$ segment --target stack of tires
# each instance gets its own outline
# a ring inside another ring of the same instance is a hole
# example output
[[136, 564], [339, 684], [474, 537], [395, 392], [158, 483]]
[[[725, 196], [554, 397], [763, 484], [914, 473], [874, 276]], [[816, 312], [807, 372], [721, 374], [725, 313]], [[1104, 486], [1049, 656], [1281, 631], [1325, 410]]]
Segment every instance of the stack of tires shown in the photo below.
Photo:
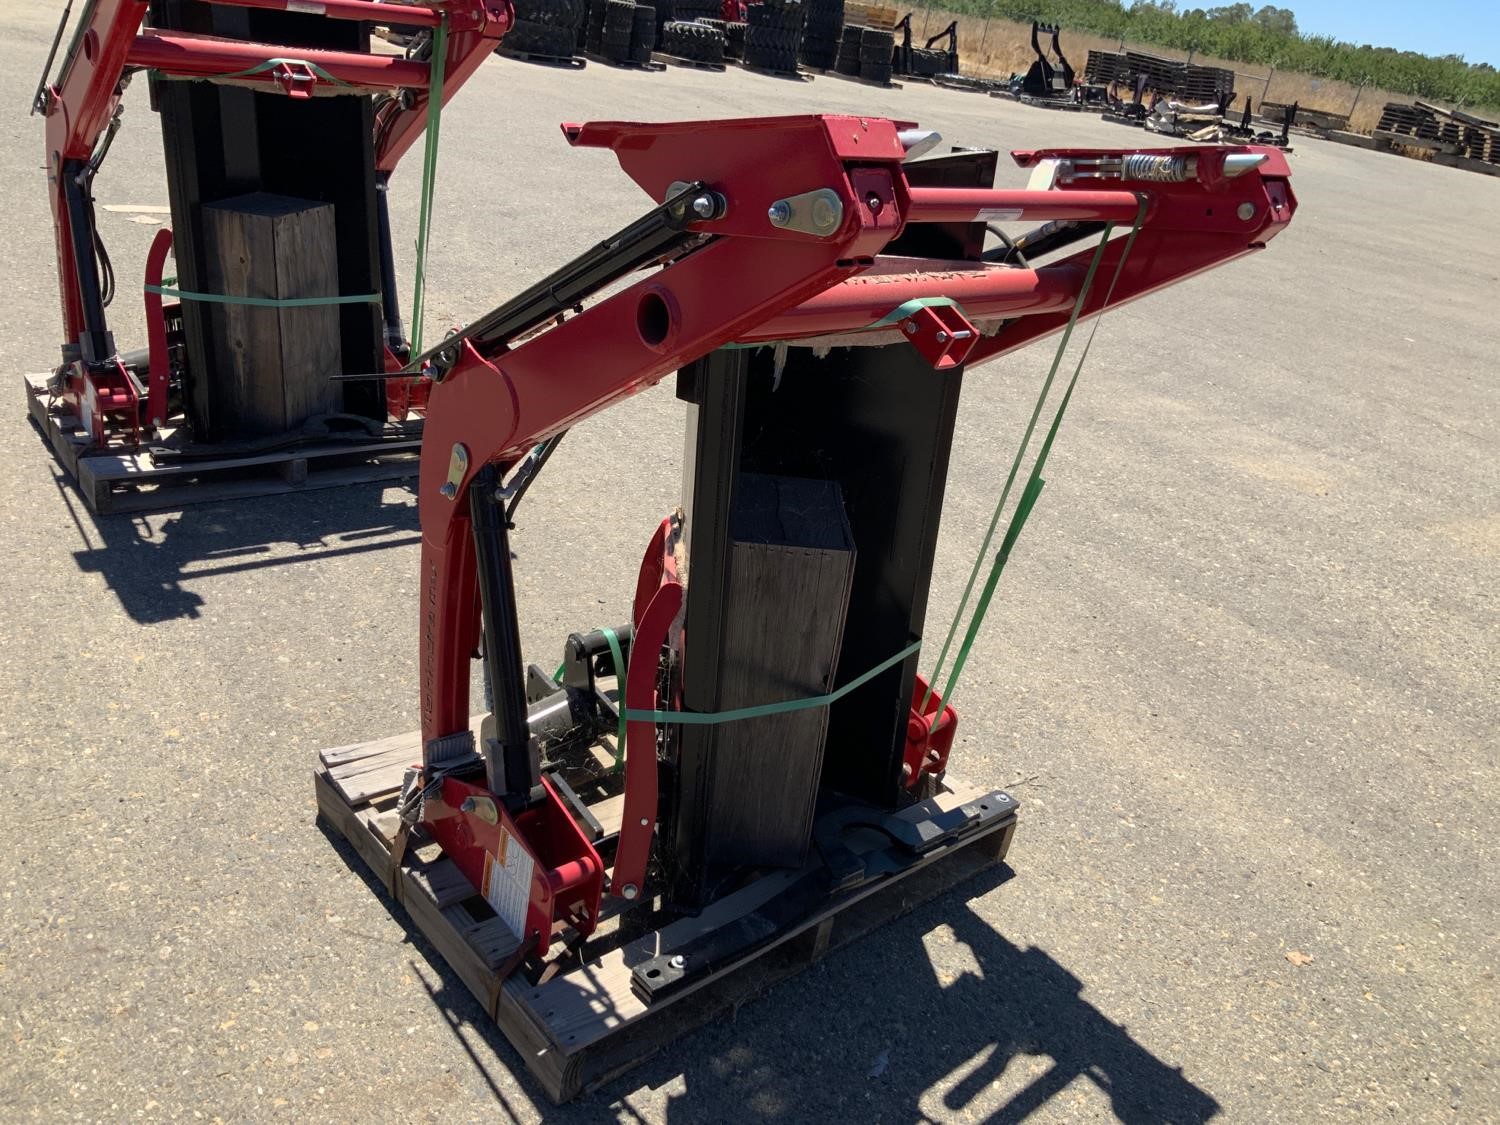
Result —
[[632, 34], [630, 48], [630, 59], [634, 62], [643, 64], [651, 62], [658, 35], [656, 8], [650, 3], [638, 3], [634, 5]]
[[894, 45], [894, 34], [890, 31], [865, 28], [861, 32], [859, 54], [859, 78], [887, 85], [891, 80]]
[[722, 23], [717, 27], [711, 25], [720, 21], [690, 21], [670, 20], [663, 25], [660, 48], [664, 53], [684, 60], [718, 66], [723, 66], [725, 50], [725, 34]]
[[502, 41], [503, 49], [514, 52], [563, 59], [572, 57], [577, 43], [577, 31], [585, 16], [584, 0], [514, 0], [515, 22]]
[[725, 59], [744, 59], [747, 24], [742, 22], [726, 22], [724, 28], [726, 37], [725, 48]]
[[837, 55], [834, 68], [837, 73], [857, 78], [860, 72], [860, 50], [862, 33], [866, 29], [860, 25], [844, 25]]
[[686, 22], [700, 21], [706, 19], [720, 19], [722, 15], [722, 0], [658, 0], [657, 6], [659, 27], [669, 21]]
[[602, 55], [602, 37], [605, 12], [605, 0], [588, 0], [587, 14], [583, 22], [584, 28], [582, 40], [583, 49], [587, 52], [596, 55]]
[[636, 8], [630, 0], [593, 0], [603, 8], [600, 19], [600, 35], [598, 39], [598, 53], [613, 63], [630, 63], [630, 46], [636, 30]]
[[798, 53], [805, 19], [805, 9], [802, 0], [764, 0], [748, 8], [744, 58], [748, 66], [777, 72], [796, 73]]
[[841, 43], [844, 12], [844, 0], [806, 0], [806, 21], [800, 51], [801, 62], [814, 69], [827, 70], [834, 68]]

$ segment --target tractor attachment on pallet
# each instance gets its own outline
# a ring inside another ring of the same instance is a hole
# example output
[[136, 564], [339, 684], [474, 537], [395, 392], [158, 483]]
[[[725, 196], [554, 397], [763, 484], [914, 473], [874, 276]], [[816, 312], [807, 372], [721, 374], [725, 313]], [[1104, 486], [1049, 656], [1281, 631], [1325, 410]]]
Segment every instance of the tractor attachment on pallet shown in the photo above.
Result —
[[[64, 333], [60, 365], [48, 375], [26, 379], [29, 410], [96, 511], [107, 510], [117, 490], [155, 488], [255, 466], [279, 469], [283, 483], [337, 483], [324, 464], [377, 456], [404, 473], [390, 454], [417, 450], [427, 385], [400, 372], [410, 355], [397, 297], [386, 191], [397, 162], [427, 132], [422, 239], [425, 235], [439, 110], [491, 52], [512, 21], [507, 0], [443, 0], [402, 6], [402, 19], [417, 31], [404, 56], [370, 52], [370, 28], [392, 10], [371, 0], [95, 0], [84, 7], [54, 79], [50, 57], [33, 108], [44, 117]], [[141, 74], [149, 80], [152, 107], [161, 115], [172, 225], [159, 232], [146, 260], [142, 284], [148, 347], [120, 352], [106, 318], [118, 282], [95, 217], [94, 182], [121, 125], [125, 88]], [[422, 249], [419, 245], [413, 336], [420, 338]], [[52, 50], [56, 53], [68, 21], [66, 9]]]
[[[1062, 408], [1048, 431], [945, 683], [938, 683], [958, 622], [926, 678], [917, 670], [960, 386], [967, 368], [1053, 334], [1065, 341], [1078, 321], [1259, 249], [1290, 222], [1295, 207], [1282, 154], [1262, 149], [1016, 152], [1033, 177], [1026, 190], [995, 190], [993, 150], [908, 158], [935, 137], [877, 118], [812, 116], [661, 124], [610, 122], [563, 126], [571, 145], [608, 148], [656, 205], [627, 228], [413, 360], [406, 373], [432, 379], [420, 475], [420, 733], [325, 752], [315, 779], [321, 813], [350, 840], [497, 1021], [555, 1099], [599, 1083], [746, 994], [740, 967], [755, 962], [757, 984], [779, 977], [1006, 854], [1018, 809], [1010, 794], [956, 779], [954, 688], [1002, 565], [1036, 496]], [[555, 675], [522, 661], [512, 539], [523, 496], [571, 426], [673, 373], [688, 416], [683, 501], [652, 534], [637, 573], [629, 620], [570, 637]], [[1060, 348], [989, 530], [992, 537], [1062, 357]], [[482, 657], [487, 707], [470, 714], [471, 661]]]

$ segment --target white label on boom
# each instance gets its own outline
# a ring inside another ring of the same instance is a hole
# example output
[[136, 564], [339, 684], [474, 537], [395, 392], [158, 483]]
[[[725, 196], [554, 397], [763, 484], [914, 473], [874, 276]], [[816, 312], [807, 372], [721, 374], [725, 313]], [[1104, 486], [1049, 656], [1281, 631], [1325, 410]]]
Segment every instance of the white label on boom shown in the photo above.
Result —
[[524, 938], [526, 918], [535, 861], [527, 849], [502, 826], [500, 831], [499, 854], [486, 853], [482, 889], [483, 895], [499, 916], [517, 937]]

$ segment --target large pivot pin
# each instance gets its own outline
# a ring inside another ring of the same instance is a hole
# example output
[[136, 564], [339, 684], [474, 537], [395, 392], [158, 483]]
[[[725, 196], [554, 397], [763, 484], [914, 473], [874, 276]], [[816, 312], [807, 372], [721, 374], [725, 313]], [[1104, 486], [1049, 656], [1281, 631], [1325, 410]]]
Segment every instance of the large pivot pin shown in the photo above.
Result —
[[469, 461], [469, 455], [465, 445], [456, 442], [451, 451], [447, 480], [439, 489], [440, 495], [451, 501], [457, 497], [458, 490], [466, 474]]
[[843, 218], [843, 204], [837, 193], [831, 189], [824, 188], [775, 201], [768, 210], [768, 219], [773, 226], [809, 234], [819, 237], [830, 237], [840, 228]]

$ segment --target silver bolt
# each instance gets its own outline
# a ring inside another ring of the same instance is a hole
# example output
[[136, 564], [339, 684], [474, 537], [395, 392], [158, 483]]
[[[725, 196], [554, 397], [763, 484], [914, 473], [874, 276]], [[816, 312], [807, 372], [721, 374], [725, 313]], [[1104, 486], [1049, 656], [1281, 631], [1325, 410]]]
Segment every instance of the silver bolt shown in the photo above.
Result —
[[768, 219], [773, 226], [784, 227], [790, 221], [792, 212], [790, 206], [784, 199], [772, 204], [768, 211]]
[[903, 323], [904, 331], [908, 334], [915, 334], [917, 331], [917, 327], [915, 323], [909, 320]]
[[1256, 211], [1254, 204], [1247, 201], [1240, 204], [1237, 210], [1237, 215], [1240, 220], [1248, 222], [1254, 218]]
[[626, 884], [621, 890], [621, 896], [627, 900], [633, 900], [639, 895], [639, 890], [634, 884]]
[[830, 199], [825, 195], [814, 199], [812, 210], [812, 224], [819, 230], [830, 230], [837, 225], [840, 216]]
[[948, 339], [948, 335], [945, 331], [941, 331], [936, 332], [935, 337], [938, 343], [945, 343]]
[[683, 969], [685, 965], [685, 957], [679, 954], [672, 957], [669, 962], [671, 968], [679, 970]]
[[439, 489], [440, 495], [447, 499], [451, 500], [455, 499], [457, 492], [457, 486], [451, 482], [446, 482]]
[[693, 199], [692, 204], [693, 211], [702, 218], [709, 218], [713, 215], [715, 208], [713, 199], [705, 194], [701, 194]]
[[640, 818], [640, 826], [644, 827], [648, 826], [650, 822], [648, 818]]

